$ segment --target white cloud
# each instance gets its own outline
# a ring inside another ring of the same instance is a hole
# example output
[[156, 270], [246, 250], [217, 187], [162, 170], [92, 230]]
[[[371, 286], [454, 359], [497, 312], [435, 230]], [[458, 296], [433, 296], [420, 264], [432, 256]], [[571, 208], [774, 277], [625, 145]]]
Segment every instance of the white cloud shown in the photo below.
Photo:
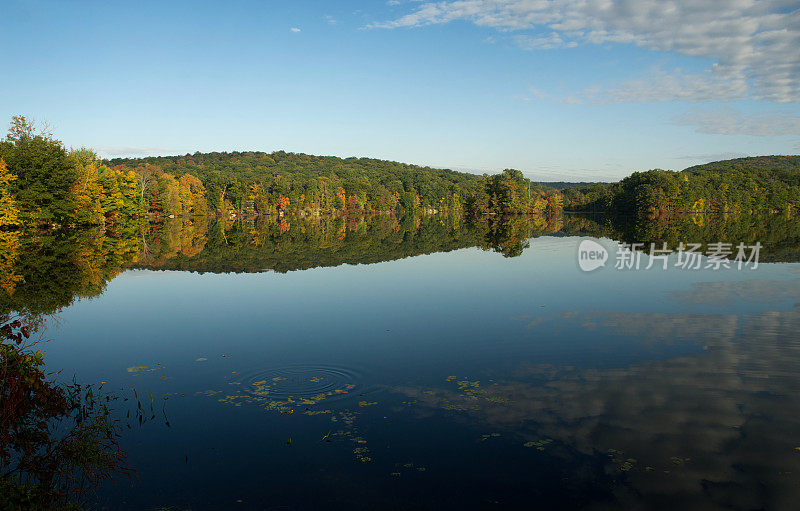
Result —
[[538, 99], [544, 99], [549, 97], [549, 95], [538, 89], [533, 87], [529, 87], [529, 93], [534, 97]]
[[290, 28], [290, 31], [294, 33], [298, 33], [301, 32], [301, 29], [297, 27], [294, 27]]
[[725, 108], [703, 109], [692, 110], [674, 118], [673, 122], [679, 125], [696, 127], [697, 133], [731, 135], [746, 135], [762, 137], [789, 135], [800, 135], [800, 118], [783, 113], [773, 113], [746, 115], [735, 109], [729, 107]]
[[[501, 31], [529, 31], [535, 33], [522, 35], [516, 41], [529, 49], [559, 48], [569, 43], [597, 44], [612, 43], [632, 44], [654, 50], [713, 60], [714, 64], [703, 74], [683, 75], [677, 79], [680, 83], [649, 94], [648, 98], [702, 101], [713, 87], [732, 79], [735, 83], [725, 95], [738, 98], [761, 99], [778, 102], [800, 102], [800, 11], [796, 0], [697, 0], [691, 1], [667, 0], [447, 0], [420, 4], [414, 11], [392, 21], [370, 25], [374, 28], [416, 27], [462, 20]], [[623, 101], [630, 97], [619, 91], [609, 91], [609, 95]], [[676, 85], [688, 87], [680, 94], [676, 94]]]
[[637, 102], [681, 101], [691, 102], [732, 101], [748, 97], [748, 84], [745, 76], [738, 74], [725, 75], [721, 71], [704, 74], [686, 73], [681, 69], [674, 69], [668, 72], [660, 68], [654, 68], [647, 72], [643, 77], [619, 83], [615, 87], [608, 89], [593, 87], [586, 89], [573, 98], [574, 102], [598, 104], [607, 104]]
[[336, 25], [337, 23], [337, 21], [333, 16], [329, 15], [325, 15], [324, 17], [327, 23], [331, 25]]
[[559, 34], [555, 32], [552, 32], [547, 36], [540, 37], [524, 35], [519, 35], [514, 38], [515, 42], [522, 48], [526, 50], [548, 49], [563, 48], [569, 48], [577, 46], [579, 44], [574, 41], [564, 41]]

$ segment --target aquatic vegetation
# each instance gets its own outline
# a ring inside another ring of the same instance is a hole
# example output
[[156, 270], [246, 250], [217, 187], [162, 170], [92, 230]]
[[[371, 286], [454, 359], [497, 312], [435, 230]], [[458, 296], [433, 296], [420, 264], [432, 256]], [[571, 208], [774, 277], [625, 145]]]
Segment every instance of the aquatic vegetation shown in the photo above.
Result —
[[408, 474], [412, 474], [415, 472], [419, 473], [423, 473], [427, 471], [427, 467], [418, 465], [412, 461], [407, 462], [396, 462], [394, 465], [395, 471], [390, 473], [391, 476], [396, 477], [401, 477], [404, 473]]
[[160, 363], [155, 365], [148, 365], [132, 366], [127, 368], [127, 373], [139, 373], [156, 371], [162, 369]]
[[368, 442], [361, 437], [355, 437], [351, 439], [356, 445], [353, 449], [353, 453], [360, 462], [365, 463], [372, 461], [372, 459], [369, 455], [370, 451], [366, 444]]
[[[460, 379], [456, 376], [446, 376], [445, 381], [450, 384], [455, 383], [455, 390], [423, 389], [412, 390], [405, 388], [397, 389], [404, 393], [417, 397], [427, 404], [444, 410], [462, 412], [479, 410], [484, 404], [495, 405], [506, 405], [510, 403], [510, 399], [502, 394], [496, 387], [498, 383], [490, 381], [491, 385], [484, 388], [479, 380], [471, 380], [467, 378]], [[402, 402], [406, 404], [416, 404], [416, 400]]]
[[480, 381], [471, 381], [467, 379], [463, 380], [457, 381], [458, 389], [467, 393], [474, 393], [476, 389], [480, 388]]
[[544, 451], [553, 441], [552, 439], [549, 438], [536, 441], [529, 441], [524, 443], [524, 447], [531, 448], [536, 448], [537, 450]]
[[488, 395], [483, 398], [488, 402], [496, 404], [507, 404], [511, 401], [507, 398], [502, 396], [492, 395]]
[[[346, 383], [327, 391], [305, 396], [289, 396], [277, 398], [287, 392], [281, 386], [290, 379], [280, 376], [255, 381], [246, 386], [241, 381], [229, 381], [227, 385], [232, 385], [239, 389], [236, 393], [227, 393], [221, 390], [213, 390], [197, 391], [195, 395], [207, 397], [222, 396], [217, 398], [218, 402], [236, 407], [249, 406], [259, 407], [268, 412], [276, 412], [282, 414], [295, 414], [307, 416], [329, 416], [332, 423], [340, 424], [344, 427], [332, 433], [328, 432], [322, 438], [326, 443], [336, 439], [348, 440], [354, 443], [353, 454], [359, 462], [366, 463], [372, 460], [366, 440], [359, 435], [356, 426], [357, 412], [346, 409], [334, 410], [330, 408], [311, 409], [334, 398], [349, 394], [358, 385]], [[318, 384], [324, 381], [324, 377], [314, 376], [305, 381]], [[377, 403], [363, 400], [358, 403], [359, 408], [377, 405]]]
[[[622, 472], [629, 472], [633, 471], [644, 472], [656, 472], [656, 467], [649, 465], [641, 466], [638, 459], [632, 457], [626, 456], [624, 452], [616, 449], [609, 449], [606, 454], [613, 465]], [[692, 460], [690, 458], [678, 457], [674, 456], [668, 460], [674, 465], [681, 465]], [[661, 471], [665, 474], [670, 474], [671, 470], [665, 469]]]
[[350, 427], [353, 427], [356, 417], [357, 417], [356, 412], [352, 412], [347, 410], [342, 410], [332, 417], [331, 418], [331, 422], [341, 422]]

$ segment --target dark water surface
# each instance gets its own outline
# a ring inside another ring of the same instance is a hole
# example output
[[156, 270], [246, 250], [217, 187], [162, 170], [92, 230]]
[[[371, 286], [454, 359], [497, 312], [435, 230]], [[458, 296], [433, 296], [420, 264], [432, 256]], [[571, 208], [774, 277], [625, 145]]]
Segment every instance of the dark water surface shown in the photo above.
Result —
[[[187, 226], [131, 237], [130, 258], [116, 270], [110, 263], [124, 236], [106, 239], [83, 255], [58, 256], [58, 240], [36, 241], [39, 253], [51, 254], [46, 272], [85, 272], [63, 303], [41, 306], [64, 282], [28, 292], [48, 318], [46, 363], [64, 379], [104, 383], [104, 390], [123, 396], [152, 396], [156, 417], [124, 428], [121, 444], [138, 475], [133, 486], [124, 478], [100, 488], [93, 500], [99, 509], [505, 509], [793, 509], [800, 498], [800, 269], [795, 226], [767, 227], [757, 220], [742, 228], [685, 227], [621, 231], [573, 219], [557, 223], [467, 226], [431, 217], [403, 222], [385, 219], [328, 225], [294, 225], [287, 234], [252, 227]], [[578, 268], [578, 243], [592, 238], [612, 252], [618, 240], [638, 235], [671, 241], [769, 241], [757, 270], [676, 269], [617, 270], [612, 265], [587, 274]], [[99, 249], [103, 264], [91, 262]], [[33, 273], [19, 286], [32, 286]], [[118, 401], [121, 416], [129, 402]]]

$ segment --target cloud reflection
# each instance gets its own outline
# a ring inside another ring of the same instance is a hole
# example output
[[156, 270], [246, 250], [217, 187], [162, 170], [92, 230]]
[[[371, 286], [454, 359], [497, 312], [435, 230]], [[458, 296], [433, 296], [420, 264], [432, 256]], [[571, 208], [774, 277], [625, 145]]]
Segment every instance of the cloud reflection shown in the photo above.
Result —
[[[574, 457], [605, 457], [606, 472], [617, 473], [622, 483], [615, 488], [618, 508], [714, 508], [725, 506], [735, 509], [791, 508], [800, 496], [795, 477], [800, 471], [800, 453], [793, 448], [800, 444], [800, 348], [796, 332], [800, 331], [800, 308], [788, 311], [739, 316], [726, 315], [590, 313], [578, 314], [570, 320], [589, 328], [612, 329], [623, 335], [642, 336], [652, 339], [688, 339], [704, 343], [705, 352], [638, 364], [624, 368], [600, 370], [520, 364], [509, 379], [482, 386], [477, 396], [452, 387], [433, 389], [408, 386], [395, 389], [412, 398], [425, 410], [447, 409], [507, 434], [516, 432], [524, 441], [547, 438], [566, 446]], [[606, 453], [612, 449], [636, 461], [623, 471]]]

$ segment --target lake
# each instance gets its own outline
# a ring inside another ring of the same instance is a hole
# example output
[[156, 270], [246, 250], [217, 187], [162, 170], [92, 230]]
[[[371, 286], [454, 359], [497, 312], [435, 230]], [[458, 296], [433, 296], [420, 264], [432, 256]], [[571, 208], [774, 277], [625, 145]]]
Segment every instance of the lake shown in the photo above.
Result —
[[[784, 217], [727, 219], [683, 218], [628, 226], [598, 217], [466, 221], [433, 215], [417, 218], [294, 219], [276, 224], [177, 221], [132, 232], [3, 233], [3, 311], [26, 311], [44, 322], [38, 333], [47, 369], [58, 381], [100, 384], [122, 432], [118, 442], [135, 474], [119, 476], [87, 494], [87, 507], [99, 509], [248, 510], [297, 509], [718, 509], [788, 509], [800, 496], [800, 226]], [[605, 266], [583, 272], [578, 245], [590, 239], [609, 254]], [[702, 244], [699, 270], [679, 266], [676, 248], [681, 241]], [[735, 264], [737, 243], [763, 243], [758, 264]], [[645, 242], [633, 252], [641, 267], [616, 269], [621, 243]], [[707, 254], [714, 242], [731, 242], [735, 252], [717, 270]], [[650, 266], [651, 241], [665, 242], [671, 254]]]

